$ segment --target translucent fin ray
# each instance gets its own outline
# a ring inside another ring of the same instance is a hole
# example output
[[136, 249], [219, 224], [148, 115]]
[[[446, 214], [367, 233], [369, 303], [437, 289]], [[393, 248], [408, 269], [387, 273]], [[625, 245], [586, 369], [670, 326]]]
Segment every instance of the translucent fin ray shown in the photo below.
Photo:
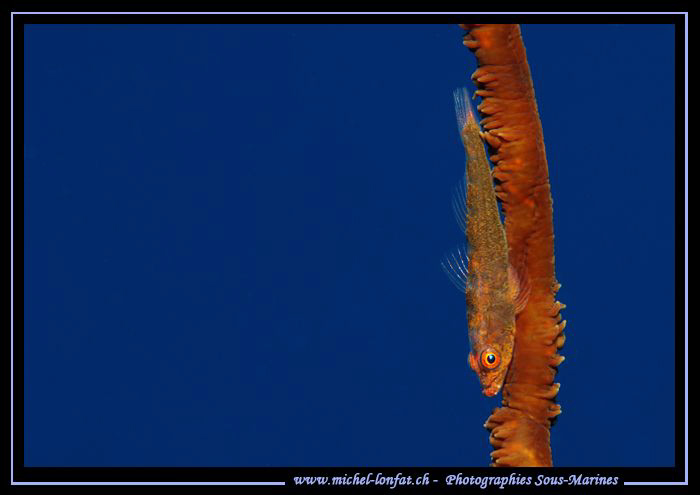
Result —
[[462, 231], [462, 232], [466, 234], [467, 220], [468, 211], [467, 206], [467, 179], [466, 174], [463, 178], [455, 187], [452, 198], [452, 205], [456, 220]]
[[465, 293], [469, 285], [468, 278], [468, 257], [461, 247], [456, 253], [453, 252], [446, 255], [441, 264], [443, 270], [453, 284], [463, 293]]

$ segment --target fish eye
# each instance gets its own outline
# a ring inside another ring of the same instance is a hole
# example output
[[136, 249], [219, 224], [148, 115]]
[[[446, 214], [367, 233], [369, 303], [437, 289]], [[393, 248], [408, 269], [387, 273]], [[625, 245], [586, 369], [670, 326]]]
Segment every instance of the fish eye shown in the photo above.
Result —
[[500, 357], [497, 353], [492, 350], [484, 350], [481, 355], [481, 363], [483, 367], [490, 370], [496, 368], [500, 363]]

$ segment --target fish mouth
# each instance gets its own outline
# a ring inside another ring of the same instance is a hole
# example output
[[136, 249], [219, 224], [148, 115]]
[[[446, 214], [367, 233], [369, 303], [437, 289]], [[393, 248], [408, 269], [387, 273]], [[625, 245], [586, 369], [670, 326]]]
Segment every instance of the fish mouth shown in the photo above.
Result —
[[503, 368], [498, 370], [498, 372], [484, 375], [485, 374], [480, 375], [483, 396], [492, 397], [498, 394], [502, 388], [504, 384], [508, 368]]
[[482, 389], [483, 394], [488, 397], [492, 397], [498, 394], [499, 390], [500, 392], [501, 385], [497, 383], [494, 383]]

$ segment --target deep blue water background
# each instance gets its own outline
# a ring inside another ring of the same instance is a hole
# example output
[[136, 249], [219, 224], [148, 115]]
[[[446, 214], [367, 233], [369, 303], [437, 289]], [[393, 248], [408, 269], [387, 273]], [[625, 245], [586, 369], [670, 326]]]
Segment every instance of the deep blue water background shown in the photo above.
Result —
[[[468, 83], [475, 59], [461, 44], [461, 29], [450, 25], [372, 26], [100, 25], [30, 25], [25, 30], [25, 463], [30, 466], [228, 466], [343, 465], [484, 466], [490, 450], [482, 423], [501, 398], [485, 399], [468, 365], [464, 300], [440, 270], [440, 258], [462, 240], [450, 207], [450, 194], [465, 164], [452, 109], [452, 89]], [[564, 411], [552, 433], [554, 460], [559, 466], [664, 466], [673, 465], [674, 275], [673, 26], [523, 25], [523, 30], [545, 135], [554, 201], [556, 268], [568, 325], [559, 399]]]

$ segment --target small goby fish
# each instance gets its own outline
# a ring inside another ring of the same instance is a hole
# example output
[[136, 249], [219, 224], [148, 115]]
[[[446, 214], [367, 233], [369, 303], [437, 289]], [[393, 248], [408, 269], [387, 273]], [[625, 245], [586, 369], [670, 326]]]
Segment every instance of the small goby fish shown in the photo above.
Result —
[[512, 358], [516, 326], [515, 322], [516, 314], [524, 309], [529, 293], [525, 277], [518, 273], [509, 263], [507, 242], [504, 228], [501, 221], [490, 167], [483, 144], [481, 131], [472, 111], [466, 87], [454, 92], [455, 106], [460, 133], [467, 157], [465, 180], [458, 193], [455, 208], [460, 223], [465, 230], [468, 247], [466, 264], [461, 252], [447, 261], [446, 271], [465, 293], [468, 312], [468, 331], [470, 344], [469, 365], [477, 374], [485, 396], [494, 396], [500, 391]]

